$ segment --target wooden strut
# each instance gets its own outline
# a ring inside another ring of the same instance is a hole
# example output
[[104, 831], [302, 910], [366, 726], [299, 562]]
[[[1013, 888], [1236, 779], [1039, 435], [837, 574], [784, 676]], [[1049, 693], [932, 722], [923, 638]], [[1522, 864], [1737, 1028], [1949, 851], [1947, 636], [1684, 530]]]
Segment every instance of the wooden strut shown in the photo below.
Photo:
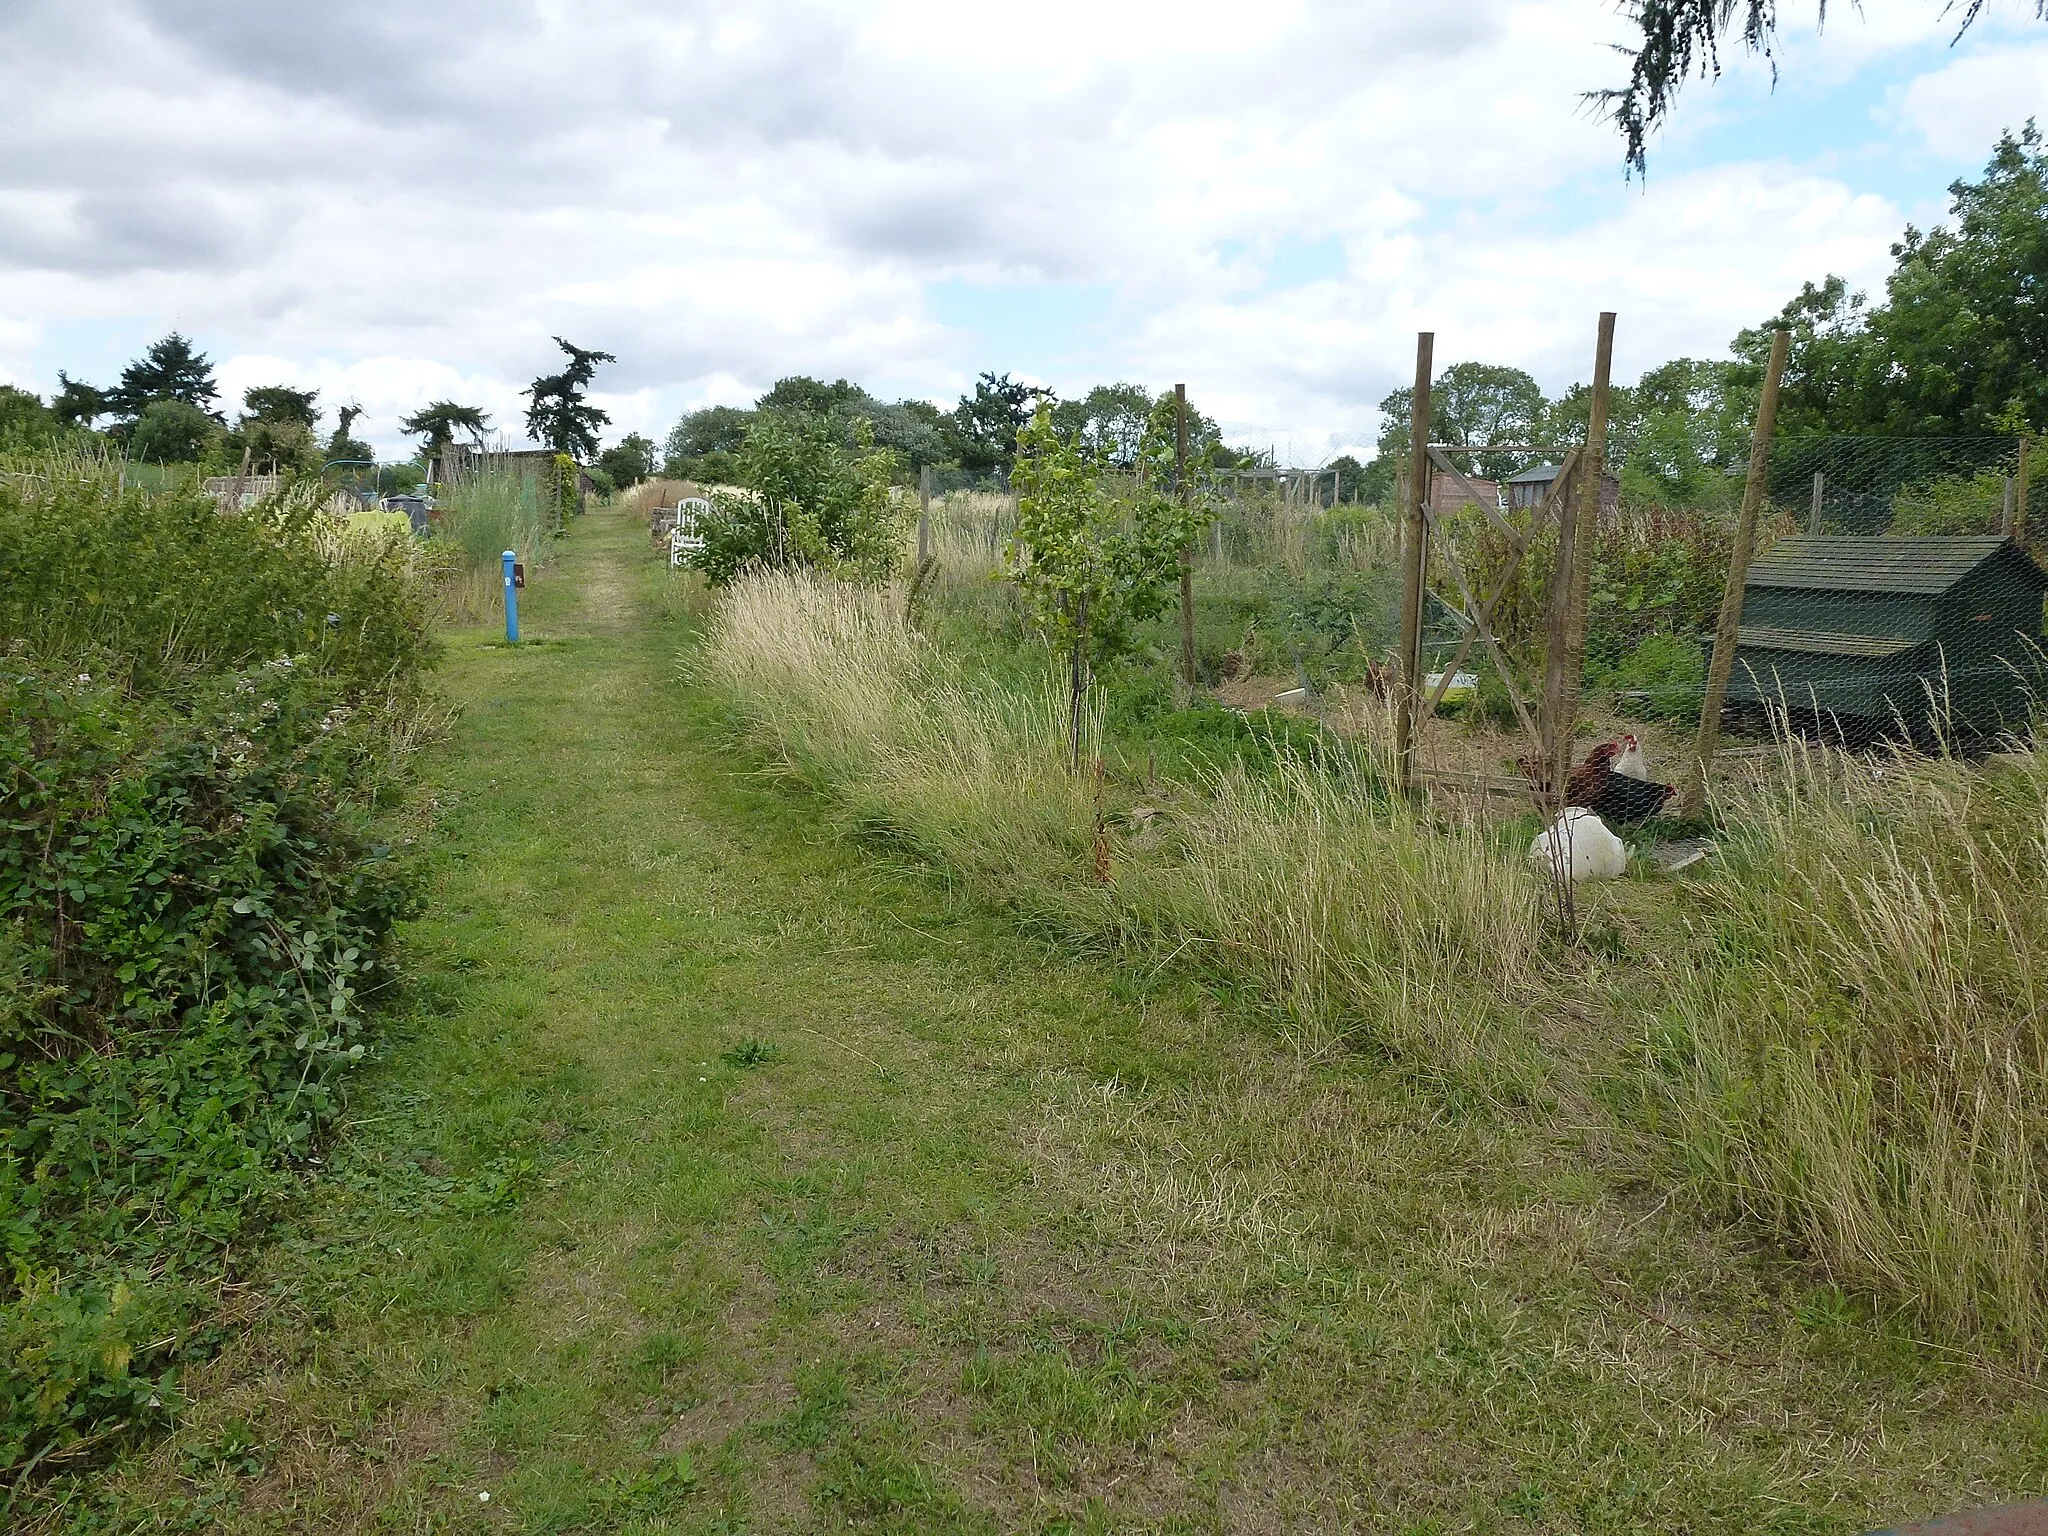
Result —
[[1791, 333], [1782, 329], [1774, 331], [1753, 433], [1749, 465], [1717, 625], [1690, 771], [1681, 795], [1681, 815], [1696, 816], [1705, 811], [1708, 774], [1717, 746], [1722, 710], [1738, 644], [1746, 578], [1758, 516], [1765, 499], [1769, 459], [1782, 376], [1788, 354]]
[[[1505, 657], [1488, 627], [1478, 619], [1479, 605], [1465, 577], [1453, 547], [1447, 539], [1442, 543], [1442, 559], [1450, 570], [1465, 600], [1468, 611], [1476, 620], [1479, 636], [1494, 664], [1505, 680], [1513, 676]], [[1507, 692], [1518, 719], [1535, 743], [1541, 741], [1536, 725], [1514, 687], [1510, 685]], [[1439, 695], [1449, 675], [1439, 681]], [[1434, 522], [1425, 504], [1424, 515]]]

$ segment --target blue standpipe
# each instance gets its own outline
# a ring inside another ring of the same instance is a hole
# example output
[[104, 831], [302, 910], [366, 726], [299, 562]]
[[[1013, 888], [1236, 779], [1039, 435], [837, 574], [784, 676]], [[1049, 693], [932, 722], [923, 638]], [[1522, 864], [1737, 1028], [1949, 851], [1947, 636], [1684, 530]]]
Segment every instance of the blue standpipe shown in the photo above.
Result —
[[506, 637], [509, 644], [518, 644], [519, 630], [515, 581], [516, 552], [507, 549], [502, 555], [503, 584], [504, 590]]

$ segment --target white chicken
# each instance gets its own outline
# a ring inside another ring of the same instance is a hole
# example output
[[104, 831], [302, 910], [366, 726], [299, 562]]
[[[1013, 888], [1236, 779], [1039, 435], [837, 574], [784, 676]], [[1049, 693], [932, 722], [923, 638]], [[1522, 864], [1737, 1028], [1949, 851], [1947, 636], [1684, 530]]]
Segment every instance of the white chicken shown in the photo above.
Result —
[[1567, 807], [1554, 824], [1531, 843], [1530, 857], [1551, 879], [1563, 878], [1574, 884], [1591, 880], [1618, 878], [1627, 871], [1627, 846], [1594, 812], [1581, 806]]
[[1612, 765], [1615, 772], [1637, 780], [1650, 781], [1651, 777], [1644, 751], [1638, 738], [1632, 734], [1626, 734], [1622, 739], [1622, 749], [1614, 759]]

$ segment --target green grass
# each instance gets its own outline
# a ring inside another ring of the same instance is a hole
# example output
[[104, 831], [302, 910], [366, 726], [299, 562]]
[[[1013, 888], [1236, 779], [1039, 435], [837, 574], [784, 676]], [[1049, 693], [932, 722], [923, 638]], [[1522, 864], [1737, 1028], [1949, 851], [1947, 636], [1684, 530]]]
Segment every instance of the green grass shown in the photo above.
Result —
[[1341, 1049], [1299, 1055], [1254, 1014], [1178, 973], [1054, 950], [902, 855], [835, 836], [827, 808], [736, 754], [723, 720], [677, 673], [689, 617], [631, 518], [597, 511], [579, 523], [521, 613], [535, 646], [508, 650], [484, 627], [451, 635], [446, 680], [464, 715], [428, 769], [439, 829], [434, 906], [410, 931], [411, 1011], [303, 1204], [223, 1294], [220, 1358], [184, 1384], [195, 1402], [173, 1436], [92, 1479], [48, 1485], [18, 1524], [115, 1530], [939, 1531], [1849, 1531], [2048, 1488], [2048, 1414], [2034, 1393], [1962, 1366], [1632, 1182], [1615, 1137], [1455, 1099]]

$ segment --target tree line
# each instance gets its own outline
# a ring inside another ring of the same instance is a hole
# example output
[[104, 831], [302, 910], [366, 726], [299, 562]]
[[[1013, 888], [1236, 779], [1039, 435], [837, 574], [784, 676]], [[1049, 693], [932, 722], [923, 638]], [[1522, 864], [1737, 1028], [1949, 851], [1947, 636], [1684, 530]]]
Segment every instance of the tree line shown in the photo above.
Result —
[[[15, 386], [0, 385], [0, 452], [58, 446], [111, 447], [132, 461], [196, 466], [215, 473], [311, 475], [338, 464], [372, 466], [376, 450], [352, 435], [363, 408], [354, 402], [337, 406], [333, 431], [322, 434], [319, 392], [281, 384], [254, 386], [242, 392], [242, 409], [232, 421], [219, 406], [220, 390], [213, 361], [191, 339], [173, 330], [124, 367], [117, 384], [103, 389], [59, 372], [60, 389], [48, 400]], [[620, 448], [599, 452], [600, 433], [611, 417], [587, 399], [598, 366], [617, 361], [612, 354], [553, 338], [567, 361], [557, 372], [540, 374], [527, 388], [526, 432], [547, 448], [599, 468]], [[438, 399], [401, 419], [400, 430], [420, 443], [418, 463], [382, 466], [380, 479], [399, 486], [417, 484], [425, 465], [460, 441], [480, 447], [491, 429], [491, 414], [476, 406]], [[647, 453], [636, 459], [630, 444], [653, 445], [628, 436], [624, 464], [645, 478]]]
[[[907, 399], [886, 404], [844, 377], [830, 383], [802, 375], [783, 378], [748, 407], [711, 406], [685, 414], [668, 435], [661, 469], [668, 475], [714, 482], [736, 480], [744, 473], [748, 435], [793, 418], [825, 423], [847, 448], [872, 447], [893, 455], [899, 477], [912, 476], [928, 466], [953, 470], [970, 479], [1006, 481], [1016, 459], [1019, 436], [1042, 404], [1057, 431], [1086, 451], [1127, 472], [1136, 465], [1143, 436], [1158, 399], [1141, 385], [1126, 382], [1098, 385], [1072, 398], [989, 371], [949, 410], [928, 401]], [[1190, 452], [1197, 462], [1235, 465], [1255, 456], [1226, 446], [1216, 422], [1196, 411], [1189, 416]]]

